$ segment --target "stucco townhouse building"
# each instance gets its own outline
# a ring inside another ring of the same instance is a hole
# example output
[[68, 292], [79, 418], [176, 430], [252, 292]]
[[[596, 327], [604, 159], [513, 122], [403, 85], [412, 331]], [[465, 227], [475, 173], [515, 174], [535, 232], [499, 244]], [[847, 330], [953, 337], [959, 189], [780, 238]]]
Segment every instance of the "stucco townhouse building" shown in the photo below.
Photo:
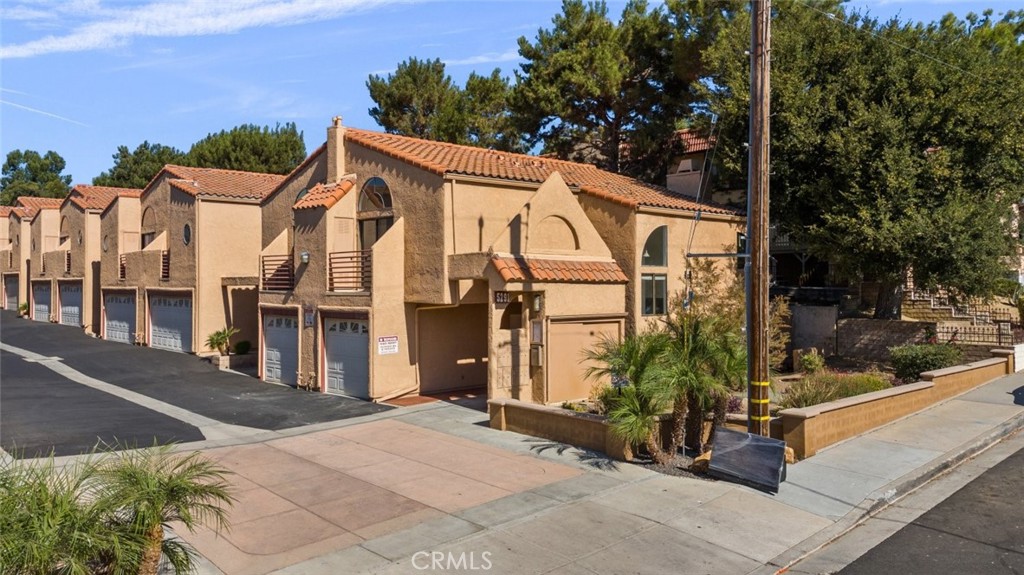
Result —
[[745, 224], [741, 213], [717, 205], [700, 205], [680, 194], [581, 164], [347, 128], [336, 118], [325, 143], [263, 200], [259, 303], [260, 374], [262, 379], [380, 401], [410, 393], [426, 394], [461, 389], [486, 389], [488, 395], [548, 403], [587, 396], [593, 383], [586, 378], [582, 352], [601, 339], [656, 324], [668, 314], [670, 296], [685, 289], [686, 252], [734, 251], [736, 234]]
[[21, 257], [14, 248], [12, 240], [12, 229], [15, 228], [13, 212], [19, 208], [12, 206], [0, 206], [0, 290], [2, 290], [2, 303], [3, 309], [16, 311], [20, 303], [19, 296], [19, 280], [18, 276], [21, 268]]
[[257, 173], [166, 165], [138, 195], [120, 195], [100, 214], [101, 334], [106, 339], [182, 352], [209, 352], [205, 340], [213, 332], [231, 325], [241, 331], [233, 341], [254, 341], [258, 333], [256, 321], [258, 264], [261, 241], [260, 201], [282, 181], [282, 176]]
[[0, 253], [0, 272], [3, 276], [4, 305], [6, 309], [16, 310], [21, 303], [27, 303], [29, 307], [29, 318], [44, 322], [53, 320], [52, 297], [48, 282], [42, 281], [41, 270], [43, 253], [54, 248], [58, 243], [59, 223], [59, 210], [63, 199], [56, 198], [19, 197], [14, 206], [7, 210], [7, 248]]
[[[58, 212], [57, 242], [44, 242], [44, 249], [32, 266], [34, 272], [31, 279], [34, 292], [41, 295], [34, 300], [37, 308], [49, 307], [51, 320], [64, 325], [82, 327], [86, 332], [96, 335], [100, 332], [99, 280], [100, 276], [100, 214], [118, 195], [129, 195], [137, 197], [141, 190], [87, 185], [80, 184], [73, 187], [61, 203]], [[42, 294], [49, 288], [50, 302], [44, 302]]]

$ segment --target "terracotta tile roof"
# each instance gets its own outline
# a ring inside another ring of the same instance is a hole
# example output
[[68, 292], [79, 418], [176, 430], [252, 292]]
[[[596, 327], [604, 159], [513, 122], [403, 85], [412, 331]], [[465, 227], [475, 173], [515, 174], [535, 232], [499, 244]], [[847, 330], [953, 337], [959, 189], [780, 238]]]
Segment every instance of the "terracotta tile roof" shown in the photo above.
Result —
[[15, 207], [9, 206], [0, 206], [0, 218], [6, 218], [11, 214]]
[[339, 183], [327, 184], [318, 183], [307, 191], [293, 206], [293, 209], [305, 209], [321, 207], [329, 209], [334, 205], [354, 187], [354, 183], [350, 180], [346, 180]]
[[33, 219], [37, 215], [40, 210], [47, 209], [59, 209], [64, 200], [63, 198], [50, 198], [27, 196], [22, 196], [17, 198], [17, 203], [22, 209], [21, 216], [29, 219]]
[[83, 209], [91, 209], [104, 210], [115, 198], [120, 196], [133, 197], [138, 197], [143, 190], [137, 189], [97, 186], [80, 184], [74, 187], [69, 194], [68, 199]]
[[714, 138], [707, 137], [695, 128], [690, 128], [686, 129], [675, 131], [675, 137], [684, 144], [683, 152], [687, 154], [691, 153], [704, 152], [709, 150], [713, 147]]
[[743, 215], [739, 211], [723, 206], [705, 203], [699, 204], [692, 199], [662, 187], [644, 183], [629, 177], [608, 172], [594, 166], [544, 157], [510, 153], [468, 146], [437, 142], [390, 134], [347, 128], [345, 139], [439, 175], [460, 174], [538, 183], [544, 182], [553, 172], [558, 171], [569, 186], [577, 187], [584, 193], [630, 207], [646, 206], [733, 215]]
[[502, 256], [496, 255], [491, 258], [495, 268], [506, 282], [522, 282], [531, 281], [565, 283], [627, 283], [628, 279], [616, 262], [544, 259], [521, 256]]
[[280, 175], [208, 168], [201, 168], [166, 165], [162, 170], [173, 177], [169, 181], [170, 185], [194, 196], [200, 194], [225, 198], [261, 200], [270, 194], [287, 176]]

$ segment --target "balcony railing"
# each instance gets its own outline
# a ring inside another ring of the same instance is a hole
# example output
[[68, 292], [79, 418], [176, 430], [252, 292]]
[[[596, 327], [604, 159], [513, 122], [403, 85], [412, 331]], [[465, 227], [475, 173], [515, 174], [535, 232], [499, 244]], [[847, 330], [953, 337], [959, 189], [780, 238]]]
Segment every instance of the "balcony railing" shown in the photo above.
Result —
[[118, 279], [122, 280], [126, 279], [127, 265], [127, 254], [121, 254], [119, 258], [118, 275]]
[[341, 252], [330, 253], [328, 257], [328, 291], [370, 291], [372, 276], [372, 258], [370, 249], [361, 251]]
[[170, 278], [170, 255], [168, 250], [162, 250], [161, 253], [161, 272], [160, 279], [166, 280]]
[[72, 265], [71, 260], [71, 254], [70, 250], [65, 251], [64, 263], [64, 271], [66, 274], [70, 274]]
[[294, 285], [294, 270], [293, 259], [291, 255], [269, 256], [270, 255], [261, 257], [261, 289], [271, 291], [289, 291], [293, 289]]

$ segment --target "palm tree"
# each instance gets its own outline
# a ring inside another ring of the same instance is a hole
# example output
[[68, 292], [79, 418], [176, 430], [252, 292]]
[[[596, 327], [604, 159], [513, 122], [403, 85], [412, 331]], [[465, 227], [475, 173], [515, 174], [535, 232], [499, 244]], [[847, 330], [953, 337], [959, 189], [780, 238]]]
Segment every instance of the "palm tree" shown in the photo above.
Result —
[[632, 445], [643, 445], [655, 463], [663, 464], [671, 460], [675, 451], [665, 451], [661, 446], [658, 416], [665, 411], [671, 401], [670, 388], [666, 386], [666, 373], [664, 369], [665, 352], [669, 343], [667, 335], [661, 331], [628, 335], [620, 341], [606, 337], [600, 340], [595, 348], [585, 351], [585, 357], [597, 364], [587, 369], [587, 376], [591, 378], [610, 377], [623, 385], [618, 385], [620, 393], [607, 414], [613, 430], [620, 437]]
[[142, 557], [144, 539], [126, 526], [111, 520], [113, 516], [109, 502], [100, 496], [103, 487], [97, 469], [103, 458], [91, 457], [66, 467], [57, 467], [52, 459], [30, 461], [11, 459], [0, 460], [0, 572], [30, 575], [113, 573], [118, 574], [134, 573]]
[[143, 575], [155, 575], [158, 571], [161, 555], [165, 555], [176, 573], [189, 572], [194, 569], [194, 551], [186, 544], [178, 540], [164, 538], [164, 531], [169, 522], [178, 521], [192, 532], [198, 524], [211, 524], [217, 530], [228, 528], [226, 508], [234, 502], [229, 483], [224, 479], [229, 472], [196, 452], [189, 454], [174, 454], [171, 446], [160, 446], [141, 450], [128, 450], [120, 452], [98, 470], [106, 486], [103, 496], [110, 506], [117, 506], [119, 520], [144, 537], [144, 552], [138, 564], [138, 574]]
[[741, 362], [745, 350], [739, 346], [739, 339], [727, 322], [713, 315], [702, 315], [683, 309], [667, 324], [672, 344], [670, 370], [674, 390], [671, 449], [684, 445], [699, 452], [704, 451], [703, 436], [703, 426], [706, 413], [727, 399], [728, 385], [742, 380], [742, 375], [745, 371], [745, 361]]

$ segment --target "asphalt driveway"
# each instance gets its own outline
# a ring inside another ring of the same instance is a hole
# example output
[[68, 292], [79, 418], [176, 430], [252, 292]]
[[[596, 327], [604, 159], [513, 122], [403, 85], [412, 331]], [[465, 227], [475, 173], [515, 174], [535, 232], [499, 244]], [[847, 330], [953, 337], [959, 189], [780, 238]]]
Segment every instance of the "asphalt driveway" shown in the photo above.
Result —
[[[0, 342], [48, 357], [59, 357], [61, 363], [89, 377], [223, 423], [265, 430], [277, 430], [356, 417], [387, 410], [391, 407], [350, 398], [308, 392], [262, 382], [251, 377], [222, 371], [192, 355], [116, 343], [89, 337], [77, 328], [24, 320], [7, 310], [0, 313]], [[44, 414], [38, 405], [48, 405], [51, 412], [64, 414], [64, 419], [49, 418], [56, 426], [70, 429], [77, 425], [94, 426], [76, 420], [96, 420], [97, 412], [78, 414], [75, 408], [78, 399], [57, 392], [75, 384], [39, 364], [26, 369], [25, 361], [5, 352], [0, 358], [0, 388], [5, 388], [0, 417], [4, 420], [3, 445], [9, 445], [5, 437], [16, 432], [6, 424], [18, 421], [27, 426], [28, 419], [19, 420], [16, 411]], [[142, 433], [133, 418], [115, 419], [115, 409], [106, 417], [120, 437], [135, 437]], [[185, 438], [185, 430], [168, 431], [164, 435]], [[36, 432], [18, 431], [24, 438]]]

